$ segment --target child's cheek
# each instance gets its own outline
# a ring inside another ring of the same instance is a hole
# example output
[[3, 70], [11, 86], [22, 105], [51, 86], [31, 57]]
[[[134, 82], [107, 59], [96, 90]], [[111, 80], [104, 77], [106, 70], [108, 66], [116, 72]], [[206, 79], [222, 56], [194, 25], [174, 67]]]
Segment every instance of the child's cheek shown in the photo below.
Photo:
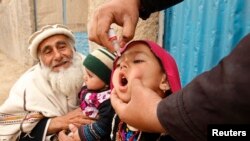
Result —
[[112, 83], [114, 87], [114, 88], [118, 88], [119, 86], [119, 72], [117, 68], [113, 73], [112, 78]]
[[136, 79], [134, 78], [138, 79], [141, 79], [143, 74], [143, 71], [135, 69], [134, 70], [130, 72], [129, 79]]

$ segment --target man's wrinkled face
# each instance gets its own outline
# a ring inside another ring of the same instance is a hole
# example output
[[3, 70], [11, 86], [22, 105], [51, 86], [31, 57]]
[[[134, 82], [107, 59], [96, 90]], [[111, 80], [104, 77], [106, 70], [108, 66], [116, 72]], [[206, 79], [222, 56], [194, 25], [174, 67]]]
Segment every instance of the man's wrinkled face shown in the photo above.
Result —
[[82, 59], [75, 51], [73, 54], [72, 65], [65, 69], [59, 69], [59, 71], [52, 71], [52, 69], [44, 65], [42, 61], [41, 64], [41, 69], [42, 74], [44, 77], [49, 83], [52, 89], [55, 94], [61, 94], [67, 96], [73, 96], [71, 95], [77, 96], [77, 94], [80, 90], [83, 84], [83, 78], [84, 74], [83, 70]]
[[72, 63], [73, 53], [73, 48], [70, 43], [68, 37], [64, 35], [54, 35], [44, 40], [39, 44], [38, 49], [38, 55], [40, 60], [46, 67], [50, 68], [53, 72], [57, 72], [61, 69], [65, 69], [69, 67]]

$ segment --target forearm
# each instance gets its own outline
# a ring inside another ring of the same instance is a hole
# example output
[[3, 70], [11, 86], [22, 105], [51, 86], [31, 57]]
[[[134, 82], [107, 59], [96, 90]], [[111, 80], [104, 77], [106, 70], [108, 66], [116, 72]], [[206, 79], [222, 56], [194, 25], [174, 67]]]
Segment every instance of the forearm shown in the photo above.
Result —
[[144, 20], [148, 18], [149, 17], [151, 13], [158, 11], [160, 11], [164, 9], [166, 9], [179, 3], [183, 1], [184, 0], [156, 0], [158, 1], [150, 0], [140, 0], [139, 14], [140, 18], [144, 19]]
[[78, 108], [70, 112], [65, 115], [52, 118], [51, 117], [51, 121], [49, 125], [47, 135], [48, 135], [52, 134], [57, 133], [62, 130], [67, 130], [69, 125], [70, 124], [74, 124], [74, 125], [79, 127], [80, 125], [92, 123], [93, 121], [93, 119], [89, 119], [88, 117], [83, 114], [80, 108]]
[[68, 127], [69, 123], [64, 120], [63, 117], [64, 116], [61, 116], [52, 118], [51, 119], [47, 132], [47, 135], [52, 135], [50, 134], [58, 133], [59, 131], [68, 129]]
[[[167, 130], [165, 130], [158, 119], [157, 114], [157, 107], [161, 100], [161, 99], [154, 98], [149, 101], [147, 101], [148, 105], [151, 105], [149, 106], [148, 106], [147, 110], [142, 110], [137, 112], [141, 112], [140, 115], [143, 115], [148, 118], [140, 118], [140, 120], [136, 120], [132, 122], [135, 126], [136, 127], [137, 127], [143, 131], [149, 132], [162, 133], [167, 133]], [[150, 124], [145, 124], [145, 123], [149, 123]]]
[[250, 50], [250, 33], [238, 44], [236, 48], [217, 65], [211, 70], [201, 74], [193, 80], [185, 87], [180, 91], [162, 100], [158, 106], [157, 113], [158, 111], [158, 118], [166, 130], [167, 128], [171, 136], [175, 137], [176, 140], [206, 140], [207, 128], [209, 124], [245, 124], [250, 122], [250, 116], [248, 111], [250, 95], [249, 96], [250, 91], [249, 87], [250, 83], [250, 75], [247, 74], [250, 72], [250, 58], [249, 54]]

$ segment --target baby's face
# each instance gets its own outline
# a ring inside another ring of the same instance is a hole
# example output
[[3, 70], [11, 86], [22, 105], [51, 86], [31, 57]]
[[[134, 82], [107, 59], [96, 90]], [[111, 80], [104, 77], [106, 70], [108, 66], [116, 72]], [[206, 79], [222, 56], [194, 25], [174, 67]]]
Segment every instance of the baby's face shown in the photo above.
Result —
[[135, 42], [130, 45], [117, 61], [115, 65], [116, 68], [113, 74], [112, 78], [112, 82], [116, 91], [117, 95], [125, 102], [128, 102], [130, 99], [130, 93], [131, 81], [136, 78], [140, 80], [144, 86], [149, 88], [158, 93], [158, 94], [162, 93], [162, 90], [160, 90], [159, 86], [162, 80], [164, 73], [157, 59], [150, 49], [146, 44], [139, 42]]
[[99, 90], [105, 87], [105, 85], [104, 81], [103, 81], [97, 76], [92, 72], [86, 68], [85, 67], [84, 80], [85, 84], [89, 90]]

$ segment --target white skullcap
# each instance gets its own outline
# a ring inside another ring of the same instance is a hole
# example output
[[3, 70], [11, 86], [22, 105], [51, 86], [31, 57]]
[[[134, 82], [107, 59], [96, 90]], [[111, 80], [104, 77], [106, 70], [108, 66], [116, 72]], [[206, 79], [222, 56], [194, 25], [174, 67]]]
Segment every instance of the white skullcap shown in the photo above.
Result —
[[71, 30], [69, 30], [66, 26], [58, 24], [54, 24], [56, 25], [47, 25], [43, 27], [39, 30], [32, 34], [29, 39], [29, 46], [28, 48], [30, 52], [30, 55], [36, 60], [38, 60], [37, 51], [37, 49], [40, 43], [45, 39], [51, 36], [58, 34], [62, 34], [67, 36], [68, 37], [75, 43], [75, 39], [73, 34]]

